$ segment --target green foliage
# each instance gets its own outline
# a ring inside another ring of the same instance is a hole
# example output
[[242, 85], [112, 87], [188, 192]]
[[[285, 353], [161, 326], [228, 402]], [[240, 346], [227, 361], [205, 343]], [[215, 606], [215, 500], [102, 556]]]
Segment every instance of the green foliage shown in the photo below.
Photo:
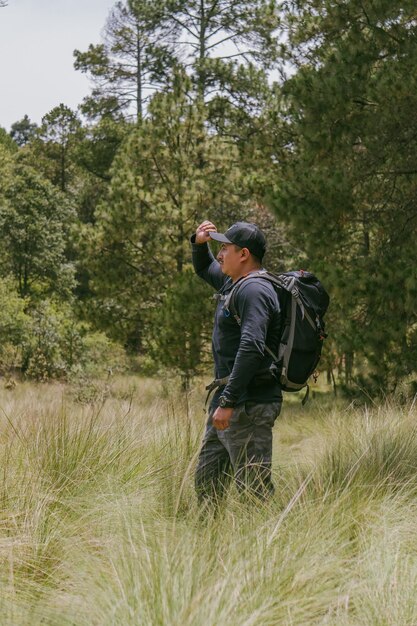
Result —
[[[270, 91], [267, 72], [252, 62], [243, 64], [237, 60], [207, 59], [206, 64], [216, 76], [217, 89], [212, 92], [206, 104], [207, 116], [210, 123], [219, 135], [233, 138], [242, 154], [253, 148], [254, 140], [264, 131], [265, 123], [262, 119], [262, 113], [266, 108]], [[253, 169], [255, 163], [251, 162], [249, 166]]]
[[79, 376], [85, 377], [104, 376], [114, 372], [123, 371], [126, 366], [125, 354], [121, 347], [114, 344], [102, 333], [92, 331], [88, 324], [77, 319], [70, 305], [51, 301], [44, 301], [29, 311], [25, 318], [30, 320], [25, 338], [22, 343], [22, 369], [27, 377], [40, 381], [44, 381], [55, 378], [67, 379]]
[[[42, 118], [42, 125], [33, 132], [29, 143], [20, 150], [19, 161], [33, 168], [62, 192], [72, 204], [82, 222], [94, 222], [95, 208], [106, 192], [109, 178], [109, 171], [114, 155], [126, 133], [126, 129], [123, 123], [118, 124], [110, 119], [103, 120], [95, 126], [83, 127], [78, 115], [67, 106], [60, 104]], [[71, 256], [75, 257], [75, 251], [71, 251]]]
[[183, 41], [191, 62], [193, 80], [200, 101], [207, 100], [214, 93], [220, 93], [233, 102], [233, 92], [239, 92], [235, 78], [241, 66], [255, 60], [265, 67], [270, 66], [275, 56], [275, 32], [279, 22], [277, 7], [274, 1], [268, 2], [261, 0], [205, 0], [196, 2], [195, 0], [171, 0], [167, 2], [166, 19], [172, 26], [172, 32]]
[[75, 158], [79, 166], [84, 169], [87, 173], [92, 175], [93, 184], [91, 184], [90, 193], [94, 193], [94, 184], [97, 185], [101, 182], [109, 182], [110, 178], [109, 171], [113, 161], [114, 157], [126, 136], [131, 131], [131, 126], [122, 120], [116, 121], [109, 117], [105, 117], [93, 125], [86, 128], [82, 137], [77, 141]]
[[402, 377], [414, 372], [416, 360], [415, 333], [417, 298], [414, 252], [416, 234], [416, 140], [409, 127], [416, 105], [415, 64], [417, 60], [416, 27], [413, 2], [386, 2], [360, 3], [355, 0], [342, 3], [324, 0], [320, 2], [293, 2], [286, 5], [284, 16], [289, 28], [287, 58], [298, 69], [284, 86], [282, 126], [287, 135], [287, 148], [283, 151], [277, 141], [278, 177], [272, 200], [279, 217], [289, 221], [308, 257], [310, 266], [322, 277], [333, 298], [333, 333], [339, 360], [345, 362], [348, 382], [356, 371], [358, 382], [371, 392], [392, 389]]
[[64, 378], [70, 369], [78, 359], [81, 349], [81, 335], [82, 329], [77, 324], [69, 307], [63, 307], [49, 301], [44, 301], [30, 312], [31, 320], [31, 334], [30, 339], [24, 347], [22, 368], [27, 376], [39, 381], [45, 381], [51, 378]]
[[45, 293], [55, 292], [68, 295], [74, 286], [74, 271], [65, 254], [74, 213], [66, 198], [48, 182], [29, 166], [17, 164], [10, 174], [10, 178], [5, 183], [4, 198], [0, 207], [0, 230], [4, 246], [0, 258], [3, 275], [12, 274], [17, 282], [20, 297], [38, 297]]
[[4, 203], [4, 191], [12, 174], [13, 162], [13, 150], [8, 146], [8, 142], [10, 139], [6, 134], [2, 137], [7, 139], [4, 143], [1, 140], [2, 136], [0, 132], [0, 205]]
[[12, 278], [0, 279], [0, 299], [1, 303], [0, 314], [0, 367], [2, 372], [6, 372], [21, 365], [22, 355], [22, 346], [29, 341], [31, 330], [31, 318], [25, 311], [27, 304], [25, 300], [19, 297], [15, 290], [15, 285]]
[[86, 98], [82, 108], [90, 117], [110, 116], [120, 120], [121, 114], [128, 114], [133, 104], [137, 120], [143, 117], [143, 105], [155, 87], [166, 84], [174, 59], [171, 46], [161, 43], [166, 37], [167, 25], [161, 22], [162, 7], [157, 3], [146, 0], [136, 0], [129, 2], [117, 2], [109, 15], [104, 32], [104, 44], [90, 45], [87, 52], [74, 51], [74, 68], [90, 75], [95, 85], [91, 96]]
[[74, 51], [75, 68], [90, 75], [94, 82], [92, 97], [86, 98], [82, 108], [87, 115], [119, 119], [134, 108], [138, 121], [146, 114], [145, 106], [150, 95], [172, 86], [179, 68], [185, 69], [192, 80], [196, 101], [209, 103], [209, 118], [219, 129], [231, 123], [228, 117], [234, 120], [233, 129], [236, 134], [243, 119], [250, 127], [250, 114], [259, 109], [259, 103], [268, 91], [266, 72], [276, 60], [277, 46], [276, 30], [279, 24], [278, 10], [275, 1], [253, 0], [207, 0], [196, 2], [192, 0], [171, 0], [157, 4], [146, 0], [131, 0], [117, 3], [110, 14], [105, 29], [103, 43], [90, 46], [87, 52]]
[[36, 134], [36, 140], [32, 140], [31, 151], [25, 154], [26, 159], [41, 170], [46, 177], [63, 192], [68, 191], [74, 183], [75, 177], [75, 153], [77, 144], [82, 136], [81, 123], [75, 112], [61, 103], [42, 118], [42, 123]]
[[0, 296], [2, 300], [2, 308], [0, 314], [0, 371], [4, 374], [14, 371], [19, 371], [27, 377], [43, 382], [52, 379], [66, 379], [102, 377], [127, 370], [127, 363], [125, 353], [121, 346], [112, 342], [102, 333], [93, 331], [89, 325], [77, 319], [70, 305], [51, 301], [44, 301], [36, 306], [28, 309], [28, 302], [19, 297], [14, 290], [14, 283], [10, 278], [0, 281]]
[[162, 302], [164, 292], [175, 275], [183, 271], [190, 255], [189, 238], [199, 220], [209, 214], [225, 225], [244, 197], [245, 190], [238, 166], [237, 152], [231, 144], [207, 133], [201, 113], [193, 104], [190, 96], [184, 89], [184, 83], [179, 81], [175, 92], [156, 96], [150, 105], [149, 118], [132, 131], [114, 163], [108, 201], [102, 204], [97, 216], [97, 228], [85, 231], [85, 238], [89, 237], [91, 286], [97, 296], [92, 313], [113, 336], [123, 340], [127, 345], [139, 347], [143, 342], [148, 309]]
[[0, 148], [3, 150], [13, 153], [17, 151], [17, 144], [4, 128], [0, 127]]
[[84, 375], [94, 377], [102, 377], [124, 372], [128, 369], [128, 364], [125, 351], [120, 344], [111, 341], [104, 333], [91, 330], [82, 337], [82, 348], [79, 359], [79, 367]]
[[[211, 218], [221, 230], [237, 219], [256, 220], [266, 231], [271, 252], [266, 265], [276, 270], [302, 266], [317, 272], [332, 295], [328, 321], [331, 338], [323, 362], [330, 378], [336, 370], [343, 385], [359, 387], [369, 393], [389, 391], [415, 375], [417, 359], [417, 272], [415, 264], [417, 143], [413, 129], [416, 106], [417, 29], [414, 3], [409, 0], [290, 0], [280, 4], [263, 0], [130, 0], [116, 3], [108, 19], [102, 43], [74, 53], [76, 68], [93, 79], [94, 90], [80, 107], [89, 120], [83, 125], [77, 113], [62, 104], [46, 114], [39, 129], [27, 116], [13, 124], [10, 134], [0, 127], [0, 232], [4, 244], [0, 256], [0, 276], [10, 288], [4, 313], [5, 327], [16, 312], [16, 331], [4, 345], [1, 363], [19, 363], [28, 325], [35, 324], [39, 346], [29, 342], [25, 370], [42, 379], [101, 360], [95, 355], [88, 356], [91, 329], [79, 320], [87, 319], [100, 334], [90, 340], [108, 369], [118, 350], [107, 335], [149, 364], [152, 356], [189, 377], [200, 368], [197, 348], [205, 340], [207, 317], [204, 305], [199, 319], [188, 284], [189, 236], [202, 219]], [[181, 325], [180, 311], [188, 311], [192, 329]], [[270, 69], [278, 70], [282, 82], [271, 84]], [[268, 209], [272, 207], [280, 222], [272, 222]], [[68, 325], [54, 309], [67, 311]]]
[[27, 114], [20, 120], [12, 124], [10, 132], [10, 136], [17, 145], [21, 147], [27, 144], [35, 137], [36, 131], [38, 127], [36, 123], [31, 122]]
[[194, 376], [201, 372], [202, 368], [207, 367], [209, 360], [210, 335], [213, 313], [213, 303], [211, 290], [201, 281], [197, 281], [193, 269], [186, 269], [181, 273], [176, 275], [167, 289], [161, 302], [152, 309], [149, 320], [151, 341], [149, 351], [160, 369], [166, 369], [172, 373], [181, 373], [186, 383]]

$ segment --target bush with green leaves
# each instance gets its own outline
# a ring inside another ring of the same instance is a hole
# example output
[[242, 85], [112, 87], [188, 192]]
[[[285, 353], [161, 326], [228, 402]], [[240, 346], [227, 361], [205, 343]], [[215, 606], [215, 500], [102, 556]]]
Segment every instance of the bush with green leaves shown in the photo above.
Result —
[[31, 325], [31, 318], [25, 311], [26, 301], [18, 296], [14, 288], [13, 280], [10, 278], [0, 278], [0, 299], [1, 303], [0, 312], [0, 371], [4, 373], [19, 366], [21, 362], [22, 352], [22, 346], [29, 340]]
[[82, 339], [82, 350], [79, 363], [85, 375], [97, 377], [123, 372], [128, 369], [128, 363], [126, 353], [121, 345], [111, 340], [102, 332], [94, 332], [90, 331], [85, 333]]
[[30, 336], [26, 337], [23, 347], [22, 368], [24, 373], [29, 377], [39, 381], [45, 381], [49, 379], [58, 378], [66, 379], [75, 375], [99, 376], [111, 371], [123, 371], [125, 367], [125, 357], [123, 349], [111, 342], [103, 333], [93, 332], [87, 323], [81, 322], [77, 319], [69, 303], [59, 303], [52, 301], [45, 301], [30, 311]]
[[67, 254], [71, 229], [75, 219], [75, 212], [69, 200], [34, 169], [17, 160], [13, 168], [9, 167], [6, 181], [0, 190], [3, 196], [0, 200], [0, 232], [3, 244], [0, 255], [0, 270], [3, 275], [11, 274], [15, 278], [20, 296], [38, 298], [58, 294], [65, 299], [69, 297], [75, 285], [74, 278], [74, 267]]

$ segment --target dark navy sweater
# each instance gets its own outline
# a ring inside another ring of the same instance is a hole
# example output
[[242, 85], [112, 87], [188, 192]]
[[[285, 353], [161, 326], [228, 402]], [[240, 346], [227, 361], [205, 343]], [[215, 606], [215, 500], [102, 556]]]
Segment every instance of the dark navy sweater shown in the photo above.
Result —
[[[215, 379], [230, 376], [227, 385], [219, 388], [214, 395], [212, 405], [216, 406], [221, 395], [234, 405], [249, 401], [264, 403], [280, 401], [282, 397], [280, 386], [274, 379], [260, 385], [255, 376], [261, 370], [267, 369], [272, 364], [272, 359], [265, 351], [265, 344], [277, 354], [281, 330], [281, 319], [280, 308], [276, 292], [268, 281], [261, 279], [243, 280], [234, 297], [234, 306], [241, 321], [241, 327], [230, 313], [224, 309], [224, 302], [219, 300], [215, 313], [212, 341], [212, 348], [215, 367]], [[233, 283], [222, 271], [220, 265], [211, 252], [207, 244], [195, 244], [195, 235], [191, 238], [193, 263], [196, 273], [222, 295], [229, 293]]]

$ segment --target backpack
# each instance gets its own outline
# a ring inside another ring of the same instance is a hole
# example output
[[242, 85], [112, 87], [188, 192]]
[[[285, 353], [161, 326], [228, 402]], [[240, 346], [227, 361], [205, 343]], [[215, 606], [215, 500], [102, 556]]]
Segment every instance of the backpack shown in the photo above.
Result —
[[226, 297], [223, 305], [234, 317], [240, 326], [240, 321], [234, 303], [236, 293], [245, 280], [268, 280], [273, 286], [277, 293], [282, 312], [283, 322], [278, 352], [277, 356], [265, 345], [265, 349], [274, 360], [269, 371], [280, 383], [282, 390], [289, 392], [295, 392], [307, 386], [307, 392], [302, 404], [307, 400], [309, 390], [308, 379], [314, 374], [321, 355], [323, 342], [327, 335], [324, 331], [325, 325], [323, 319], [328, 307], [330, 299], [322, 284], [312, 273], [302, 270], [277, 274], [264, 270], [259, 270], [239, 280]]

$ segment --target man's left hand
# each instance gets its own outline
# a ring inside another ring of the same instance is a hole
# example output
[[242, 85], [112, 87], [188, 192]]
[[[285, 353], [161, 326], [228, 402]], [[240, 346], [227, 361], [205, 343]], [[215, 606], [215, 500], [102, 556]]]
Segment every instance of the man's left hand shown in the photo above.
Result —
[[216, 429], [220, 430], [224, 430], [229, 427], [231, 418], [233, 414], [234, 408], [226, 408], [218, 407], [214, 413], [212, 419], [213, 425]]

